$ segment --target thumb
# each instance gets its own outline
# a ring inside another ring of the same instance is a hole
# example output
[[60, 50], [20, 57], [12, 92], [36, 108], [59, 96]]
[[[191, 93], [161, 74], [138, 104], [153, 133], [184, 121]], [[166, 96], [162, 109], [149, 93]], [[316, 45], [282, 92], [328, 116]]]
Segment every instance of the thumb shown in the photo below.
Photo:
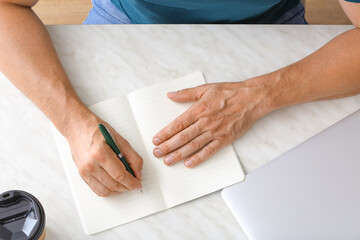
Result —
[[167, 96], [172, 100], [176, 102], [183, 102], [198, 101], [206, 91], [208, 89], [208, 85], [206, 84], [195, 87], [184, 89], [175, 92], [171, 92], [167, 93]]

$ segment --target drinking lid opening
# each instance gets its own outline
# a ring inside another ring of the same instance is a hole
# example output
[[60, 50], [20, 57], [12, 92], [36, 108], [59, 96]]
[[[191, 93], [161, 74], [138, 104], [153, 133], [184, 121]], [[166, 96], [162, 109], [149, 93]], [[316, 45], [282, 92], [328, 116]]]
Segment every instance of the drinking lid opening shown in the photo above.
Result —
[[45, 225], [45, 215], [44, 210], [42, 206], [38, 200], [32, 195], [26, 192], [18, 190], [14, 190], [12, 191], [8, 191], [0, 194], [0, 239], [9, 240], [35, 240], [39, 238], [43, 232]]

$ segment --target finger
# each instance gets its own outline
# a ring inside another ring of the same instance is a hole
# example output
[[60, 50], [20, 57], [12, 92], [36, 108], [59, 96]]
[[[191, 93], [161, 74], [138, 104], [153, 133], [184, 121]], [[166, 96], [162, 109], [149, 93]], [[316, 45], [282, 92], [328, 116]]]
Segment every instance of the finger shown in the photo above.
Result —
[[93, 172], [93, 177], [94, 177], [103, 185], [108, 189], [111, 191], [118, 192], [124, 192], [130, 190], [120, 183], [116, 181], [100, 166], [99, 165], [94, 173]]
[[167, 95], [170, 99], [176, 102], [184, 102], [195, 101], [199, 100], [208, 88], [208, 84], [204, 84], [196, 87], [184, 89], [174, 92], [169, 92]]
[[112, 191], [107, 188], [102, 184], [94, 177], [93, 176], [89, 176], [86, 182], [92, 190], [94, 192], [99, 196], [104, 197], [106, 197], [110, 195]]
[[124, 165], [118, 157], [111, 149], [107, 144], [104, 147], [104, 157], [99, 161], [101, 166], [102, 166], [109, 175], [116, 181], [120, 183], [130, 190], [133, 190], [141, 187], [141, 183], [140, 180], [132, 176], [126, 169]]
[[136, 178], [142, 180], [142, 176], [143, 160], [140, 156], [131, 146], [128, 142], [117, 133], [114, 134], [115, 138], [115, 142], [118, 143], [118, 146], [120, 150], [129, 164], [134, 173]]
[[194, 153], [203, 147], [211, 141], [211, 135], [209, 132], [205, 132], [191, 141], [185, 145], [166, 156], [165, 156], [163, 160], [165, 164], [169, 166], [174, 164], [181, 160], [182, 160]]
[[195, 123], [190, 126], [163, 143], [158, 146], [158, 147], [154, 148], [153, 153], [155, 157], [161, 157], [184, 145], [202, 133], [200, 128], [199, 128], [198, 124]]
[[184, 163], [186, 167], [191, 168], [192, 168], [198, 165], [206, 160], [211, 156], [217, 152], [219, 150], [221, 146], [221, 142], [218, 140], [214, 140], [212, 141], [204, 147], [197, 153], [187, 159], [186, 159]]
[[187, 110], [168, 125], [160, 131], [154, 136], [152, 140], [153, 144], [157, 146], [163, 142], [164, 142], [183, 130], [188, 127], [195, 122], [196, 122], [198, 117], [197, 104], [194, 104]]

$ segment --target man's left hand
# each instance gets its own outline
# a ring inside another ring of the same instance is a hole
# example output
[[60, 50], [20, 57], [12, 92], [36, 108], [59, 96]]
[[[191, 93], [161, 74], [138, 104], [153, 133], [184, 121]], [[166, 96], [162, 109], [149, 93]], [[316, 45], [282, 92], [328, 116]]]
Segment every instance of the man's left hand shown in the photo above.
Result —
[[230, 144], [246, 132], [256, 120], [260, 118], [268, 112], [268, 103], [266, 98], [268, 94], [267, 89], [257, 84], [252, 84], [251, 79], [243, 82], [229, 83], [206, 84], [196, 87], [168, 93], [167, 96], [172, 100], [176, 102], [195, 102], [191, 107], [154, 136], [153, 143], [156, 146], [153, 151], [154, 156], [159, 158], [164, 156], [163, 162], [169, 166], [183, 160], [186, 167], [191, 168], [198, 165], [206, 160], [224, 146]]

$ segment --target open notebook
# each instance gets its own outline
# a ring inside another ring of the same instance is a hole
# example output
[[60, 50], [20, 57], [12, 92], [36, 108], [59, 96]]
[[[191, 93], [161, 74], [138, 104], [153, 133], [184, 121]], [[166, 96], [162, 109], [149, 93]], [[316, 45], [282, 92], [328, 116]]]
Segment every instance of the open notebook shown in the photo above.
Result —
[[167, 98], [166, 92], [197, 86], [205, 83], [201, 73], [195, 73], [185, 77], [140, 89], [125, 96], [121, 96], [101, 102], [90, 107], [91, 110], [107, 122], [131, 144], [144, 160], [143, 173], [143, 194], [136, 190], [105, 198], [96, 196], [79, 175], [75, 164], [72, 159], [70, 149], [67, 142], [53, 126], [54, 134], [65, 170], [84, 229], [85, 233], [92, 234], [144, 217], [205, 195], [244, 180], [244, 173], [232, 145], [224, 148], [202, 164], [192, 169], [188, 169], [184, 166], [182, 161], [170, 167], [166, 166], [161, 159], [155, 158], [152, 154], [153, 147], [152, 138], [155, 134], [188, 108], [192, 103], [176, 103]]

